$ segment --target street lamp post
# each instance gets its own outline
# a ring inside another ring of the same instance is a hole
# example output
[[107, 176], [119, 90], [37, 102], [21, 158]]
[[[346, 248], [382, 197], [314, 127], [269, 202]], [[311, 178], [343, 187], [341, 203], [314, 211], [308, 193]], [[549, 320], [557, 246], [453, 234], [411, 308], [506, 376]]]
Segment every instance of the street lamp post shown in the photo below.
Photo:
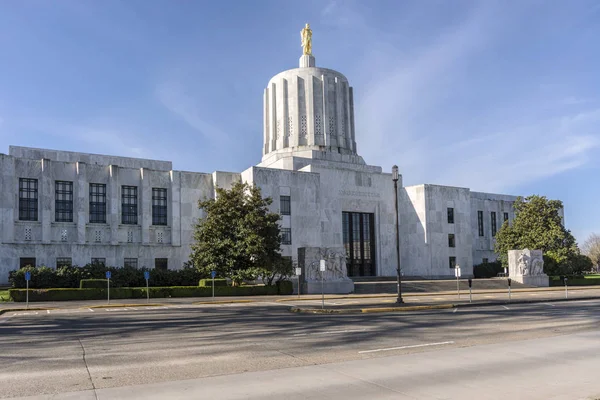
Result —
[[400, 256], [399, 231], [398, 203], [398, 192], [397, 185], [399, 177], [398, 166], [394, 165], [392, 168], [392, 179], [394, 183], [395, 213], [396, 246], [397, 266], [397, 304], [402, 304], [403, 302], [401, 288]]

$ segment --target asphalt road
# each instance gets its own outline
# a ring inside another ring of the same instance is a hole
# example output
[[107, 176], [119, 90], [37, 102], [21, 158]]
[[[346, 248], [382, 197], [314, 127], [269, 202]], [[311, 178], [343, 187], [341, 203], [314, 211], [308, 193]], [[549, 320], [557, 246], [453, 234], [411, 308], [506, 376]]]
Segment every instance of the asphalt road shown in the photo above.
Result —
[[574, 302], [503, 305], [420, 312], [383, 314], [312, 315], [288, 313], [286, 305], [274, 303], [187, 306], [179, 305], [157, 308], [125, 308], [61, 310], [0, 315], [0, 398], [58, 394], [56, 398], [91, 399], [130, 398], [308, 399], [401, 398], [583, 398], [600, 395], [600, 334], [600, 300]]

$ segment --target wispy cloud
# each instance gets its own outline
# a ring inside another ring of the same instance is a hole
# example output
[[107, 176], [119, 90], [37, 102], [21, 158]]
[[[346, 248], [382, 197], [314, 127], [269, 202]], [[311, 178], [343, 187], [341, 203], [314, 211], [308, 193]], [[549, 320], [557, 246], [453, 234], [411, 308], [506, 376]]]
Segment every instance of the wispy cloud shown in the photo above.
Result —
[[184, 86], [178, 83], [166, 82], [158, 85], [155, 93], [159, 102], [172, 113], [181, 119], [199, 133], [203, 135], [204, 139], [214, 144], [225, 145], [231, 141], [230, 135], [219, 127], [203, 114], [201, 110], [204, 108], [197, 98], [187, 93]]
[[[593, 103], [590, 99], [576, 94], [566, 96], [555, 93], [557, 87], [565, 87], [560, 81], [552, 85], [540, 83], [544, 90], [544, 99], [526, 93], [510, 102], [500, 114], [498, 103], [489, 100], [487, 106], [470, 105], [472, 116], [464, 109], [457, 116], [444, 112], [455, 105], [451, 103], [454, 91], [474, 90], [465, 72], [474, 60], [506, 34], [507, 18], [519, 19], [519, 15], [499, 16], [501, 3], [488, 2], [466, 11], [454, 25], [444, 26], [422, 46], [404, 46], [383, 39], [387, 35], [375, 34], [381, 27], [373, 27], [358, 13], [344, 8], [343, 3], [332, 1], [324, 8], [323, 14], [332, 16], [340, 12], [337, 22], [342, 24], [351, 20], [369, 38], [378, 37], [378, 41], [357, 44], [370, 47], [372, 56], [365, 57], [354, 68], [369, 76], [361, 82], [362, 90], [355, 100], [357, 104], [356, 116], [358, 151], [369, 162], [373, 162], [386, 168], [394, 164], [401, 165], [407, 184], [434, 183], [469, 187], [484, 191], [508, 191], [520, 185], [586, 165], [590, 160], [591, 152], [600, 146], [600, 131], [596, 127], [600, 119], [596, 109], [578, 113], [572, 110]], [[545, 115], [547, 97], [552, 94], [565, 109], [552, 116]], [[446, 125], [436, 122], [441, 116]]]

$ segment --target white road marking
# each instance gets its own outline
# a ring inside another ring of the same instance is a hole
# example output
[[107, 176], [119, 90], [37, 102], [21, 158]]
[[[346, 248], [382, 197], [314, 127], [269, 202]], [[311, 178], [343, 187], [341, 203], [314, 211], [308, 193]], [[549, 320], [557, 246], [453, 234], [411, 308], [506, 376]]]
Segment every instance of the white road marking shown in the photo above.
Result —
[[458, 308], [455, 308], [453, 311], [453, 313], [456, 313], [458, 310]]
[[87, 309], [91, 312], [94, 312], [94, 310], [90, 308]]
[[47, 314], [50, 314], [50, 310], [47, 310]]
[[555, 307], [555, 305], [550, 303], [542, 303], [542, 304], [550, 306]]
[[506, 310], [510, 310], [510, 308], [507, 308], [509, 307], [503, 305], [502, 307], [506, 309]]
[[316, 335], [337, 334], [344, 333], [359, 332], [363, 332], [369, 330], [367, 329], [356, 329], [352, 330], [345, 330], [333, 331], [315, 332], [311, 332], [294, 334], [293, 336], [296, 337], [301, 336]]
[[21, 313], [16, 313], [12, 315], [17, 316], [22, 316], [33, 315], [37, 315], [40, 313], [36, 312], [23, 312]]
[[402, 346], [398, 347], [388, 348], [369, 350], [361, 351], [357, 352], [360, 354], [377, 352], [397, 350], [415, 348], [433, 346], [445, 345], [454, 343], [454, 341], [447, 341], [445, 342], [431, 343], [415, 345]]

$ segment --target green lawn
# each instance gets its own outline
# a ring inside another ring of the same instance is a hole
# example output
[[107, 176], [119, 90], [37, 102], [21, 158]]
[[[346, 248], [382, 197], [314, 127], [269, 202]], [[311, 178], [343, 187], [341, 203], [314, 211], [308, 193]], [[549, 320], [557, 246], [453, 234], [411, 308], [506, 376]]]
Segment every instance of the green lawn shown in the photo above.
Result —
[[0, 289], [0, 302], [4, 302], [9, 301], [9, 294], [8, 289]]

